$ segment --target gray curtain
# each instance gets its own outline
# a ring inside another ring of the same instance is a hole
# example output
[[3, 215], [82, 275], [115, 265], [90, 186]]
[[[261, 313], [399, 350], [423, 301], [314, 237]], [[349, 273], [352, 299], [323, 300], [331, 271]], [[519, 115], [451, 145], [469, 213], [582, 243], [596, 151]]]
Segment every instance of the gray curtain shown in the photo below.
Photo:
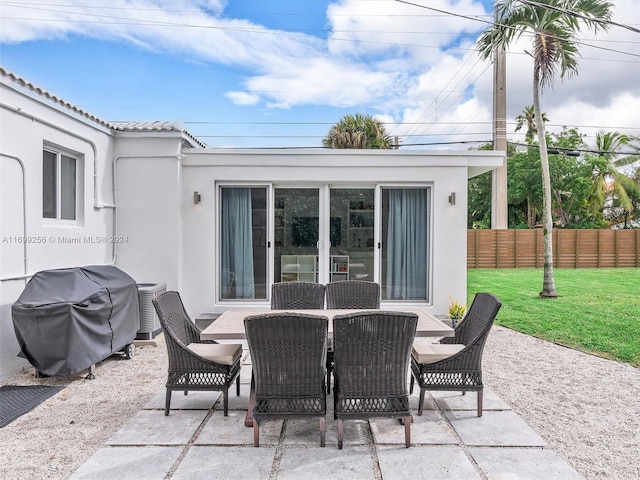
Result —
[[43, 218], [57, 218], [57, 157], [55, 153], [44, 150], [43, 155]]
[[426, 299], [427, 276], [427, 191], [423, 189], [389, 189], [389, 216], [387, 238], [387, 298], [394, 300]]
[[61, 177], [60, 188], [61, 200], [60, 210], [61, 218], [67, 220], [76, 220], [76, 161], [74, 158], [63, 155], [62, 154], [60, 159], [61, 163]]
[[222, 188], [222, 197], [221, 245], [222, 249], [221, 262], [221, 298], [255, 298], [252, 227], [251, 188]]

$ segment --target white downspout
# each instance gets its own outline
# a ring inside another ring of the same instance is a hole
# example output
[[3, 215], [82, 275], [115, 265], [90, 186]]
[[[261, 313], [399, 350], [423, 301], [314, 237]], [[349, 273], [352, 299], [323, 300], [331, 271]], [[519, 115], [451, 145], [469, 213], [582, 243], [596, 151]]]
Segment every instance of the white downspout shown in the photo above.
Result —
[[19, 157], [2, 153], [0, 153], [3, 157], [17, 161], [21, 169], [22, 177], [22, 191], [23, 213], [23, 224], [22, 231], [24, 241], [23, 242], [23, 266], [24, 274], [19, 276], [5, 277], [0, 278], [0, 281], [19, 280], [25, 280], [31, 276], [28, 272], [27, 237], [27, 220], [26, 197], [26, 179], [24, 163]]

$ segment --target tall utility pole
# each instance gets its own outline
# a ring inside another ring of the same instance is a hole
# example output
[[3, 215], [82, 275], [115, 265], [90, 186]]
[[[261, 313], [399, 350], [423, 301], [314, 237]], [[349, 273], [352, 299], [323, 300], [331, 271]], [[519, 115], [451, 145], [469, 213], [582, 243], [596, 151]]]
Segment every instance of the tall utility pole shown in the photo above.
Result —
[[502, 166], [495, 169], [492, 173], [492, 196], [491, 229], [508, 229], [508, 223], [507, 172], [507, 158], [506, 153], [507, 149], [506, 128], [506, 53], [504, 48], [497, 48], [494, 54], [494, 64], [493, 68], [494, 74], [493, 99], [493, 149], [505, 152]]

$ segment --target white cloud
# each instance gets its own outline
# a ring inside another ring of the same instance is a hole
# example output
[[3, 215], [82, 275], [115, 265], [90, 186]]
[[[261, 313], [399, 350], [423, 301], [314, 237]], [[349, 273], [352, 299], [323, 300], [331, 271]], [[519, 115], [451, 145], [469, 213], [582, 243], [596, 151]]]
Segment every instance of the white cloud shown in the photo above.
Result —
[[630, 93], [622, 93], [613, 97], [611, 103], [600, 107], [595, 106], [587, 101], [575, 101], [564, 104], [559, 108], [552, 108], [549, 112], [549, 116], [555, 124], [566, 125], [580, 124], [585, 126], [580, 128], [580, 132], [587, 135], [584, 141], [593, 146], [596, 132], [600, 130], [615, 131], [626, 134], [632, 134], [635, 128], [635, 134], [640, 133], [640, 124], [638, 120], [638, 112], [640, 112], [640, 95], [634, 95]]
[[238, 105], [247, 106], [254, 106], [258, 104], [261, 98], [257, 95], [254, 95], [243, 92], [235, 91], [237, 92], [228, 92], [224, 95], [228, 98], [233, 102]]
[[440, 0], [423, 2], [427, 9], [390, 0], [386, 1], [366, 2], [355, 0], [344, 0], [330, 5], [327, 10], [327, 16], [332, 29], [329, 45], [332, 53], [342, 55], [367, 56], [373, 53], [396, 52], [401, 55], [407, 55], [421, 63], [428, 62], [439, 55], [440, 49], [449, 45], [462, 33], [477, 33], [487, 25], [470, 19], [440, 13], [432, 9], [453, 12], [460, 12], [466, 16], [481, 17], [487, 13], [480, 2], [469, 0], [456, 1]]

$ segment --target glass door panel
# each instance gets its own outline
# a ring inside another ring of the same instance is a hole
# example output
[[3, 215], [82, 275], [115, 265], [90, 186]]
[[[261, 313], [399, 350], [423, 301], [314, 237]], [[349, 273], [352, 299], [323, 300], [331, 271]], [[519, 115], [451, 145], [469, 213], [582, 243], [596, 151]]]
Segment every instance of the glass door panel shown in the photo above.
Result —
[[374, 281], [374, 225], [375, 221], [374, 200], [374, 189], [330, 189], [330, 241], [329, 282], [352, 279], [359, 280]]
[[274, 282], [301, 281], [317, 283], [319, 278], [318, 271], [319, 211], [319, 190], [315, 188], [275, 188], [274, 193]]
[[221, 187], [220, 218], [220, 284], [219, 299], [267, 299], [267, 253], [266, 242], [267, 234], [266, 225], [267, 211], [266, 207], [267, 187]]
[[382, 188], [382, 220], [381, 291], [383, 300], [427, 300], [428, 258], [428, 212], [429, 188]]

